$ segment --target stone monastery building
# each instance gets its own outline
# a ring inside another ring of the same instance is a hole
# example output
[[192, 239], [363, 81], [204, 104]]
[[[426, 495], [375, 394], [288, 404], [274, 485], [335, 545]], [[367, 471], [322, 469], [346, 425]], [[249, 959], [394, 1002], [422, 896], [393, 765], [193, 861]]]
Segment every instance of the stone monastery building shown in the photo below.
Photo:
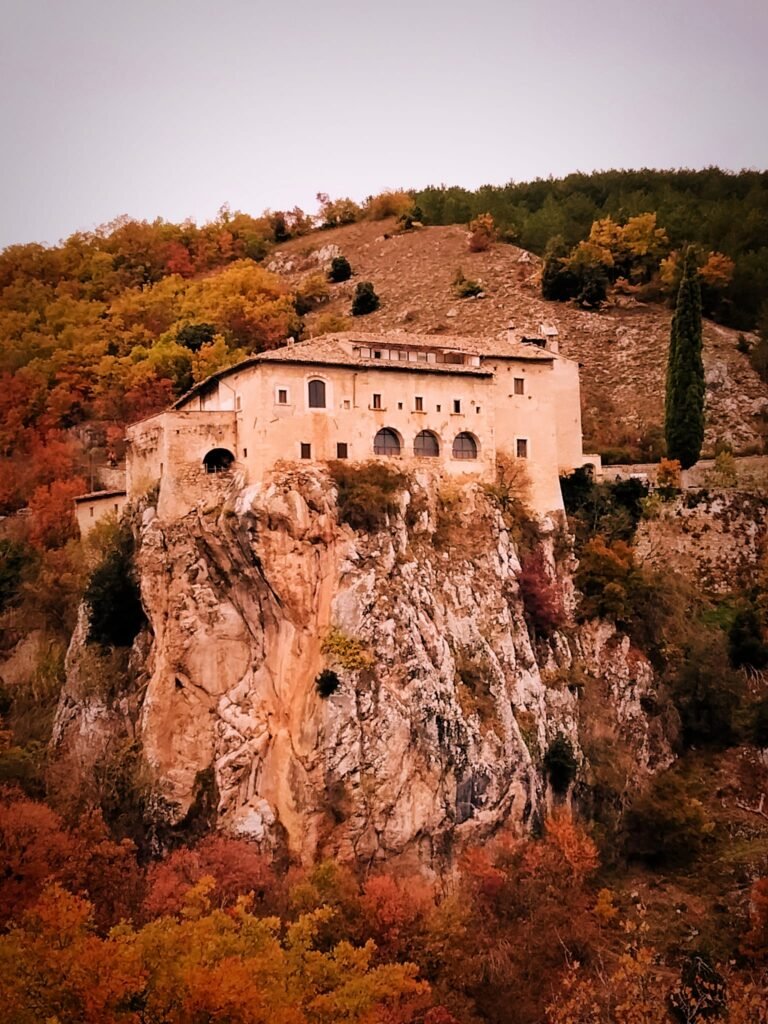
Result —
[[235, 479], [244, 486], [258, 481], [280, 463], [381, 459], [409, 469], [427, 468], [452, 476], [493, 480], [498, 452], [526, 461], [532, 485], [532, 505], [541, 514], [563, 508], [558, 474], [600, 459], [583, 455], [578, 364], [559, 355], [551, 338], [521, 339], [508, 333], [499, 338], [393, 333], [378, 335], [350, 332], [323, 336], [253, 356], [204, 380], [178, 400], [170, 410], [128, 428], [127, 495], [128, 501], [159, 485], [158, 512], [163, 517], [182, 515]]
[[171, 410], [131, 427], [128, 432], [127, 490], [129, 499], [160, 483], [161, 505], [181, 511], [198, 499], [209, 475], [240, 472], [244, 485], [259, 480], [279, 462], [382, 459], [414, 467], [438, 468], [448, 475], [474, 474], [492, 480], [498, 451], [528, 461], [536, 510], [543, 512], [562, 508], [558, 474], [583, 464], [578, 365], [537, 341], [403, 334], [370, 335], [351, 332], [324, 336], [253, 356], [206, 379], [180, 398]]

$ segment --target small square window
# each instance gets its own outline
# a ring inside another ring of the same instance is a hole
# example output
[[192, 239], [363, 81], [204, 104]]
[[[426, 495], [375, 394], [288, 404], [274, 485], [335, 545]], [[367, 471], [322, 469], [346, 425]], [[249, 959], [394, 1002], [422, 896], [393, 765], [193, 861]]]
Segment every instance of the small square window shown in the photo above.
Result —
[[516, 441], [516, 456], [519, 458], [528, 458], [528, 440], [523, 438], [518, 438]]
[[374, 351], [373, 355], [375, 359], [381, 359], [382, 357], [382, 352], [379, 350], [374, 350]]
[[457, 414], [461, 413], [461, 400], [453, 400], [453, 413]]
[[408, 350], [400, 350], [398, 356], [399, 361], [408, 361]]
[[311, 443], [301, 443], [300, 447], [301, 449], [301, 459], [311, 459]]
[[344, 401], [343, 399], [343, 407], [345, 410], [349, 410], [351, 406], [350, 405], [350, 401], [349, 399], [345, 399]]
[[337, 459], [348, 459], [348, 443], [337, 443]]
[[374, 393], [372, 396], [372, 409], [382, 409], [382, 398], [381, 394]]
[[420, 411], [420, 412], [424, 410], [424, 401], [422, 396], [415, 396], [415, 411]]
[[284, 405], [288, 405], [288, 394], [287, 389], [278, 389], [277, 394], [277, 404]]
[[523, 395], [525, 391], [525, 383], [524, 378], [514, 378], [514, 395]]

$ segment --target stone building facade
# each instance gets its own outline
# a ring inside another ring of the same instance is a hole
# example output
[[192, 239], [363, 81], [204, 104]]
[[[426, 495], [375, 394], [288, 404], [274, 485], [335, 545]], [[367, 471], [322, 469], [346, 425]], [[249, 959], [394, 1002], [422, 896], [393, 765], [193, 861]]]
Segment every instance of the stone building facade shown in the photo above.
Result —
[[527, 462], [534, 510], [541, 514], [562, 509], [559, 474], [586, 463], [599, 464], [597, 457], [583, 455], [578, 365], [548, 348], [545, 339], [481, 338], [396, 333], [372, 335], [351, 332], [325, 336], [256, 355], [201, 382], [176, 402], [172, 409], [128, 428], [127, 491], [129, 500], [159, 486], [158, 511], [163, 516], [182, 515], [200, 501], [216, 495], [235, 475], [243, 485], [262, 480], [278, 462], [381, 459], [408, 469], [427, 468], [449, 477], [493, 479], [499, 452]]

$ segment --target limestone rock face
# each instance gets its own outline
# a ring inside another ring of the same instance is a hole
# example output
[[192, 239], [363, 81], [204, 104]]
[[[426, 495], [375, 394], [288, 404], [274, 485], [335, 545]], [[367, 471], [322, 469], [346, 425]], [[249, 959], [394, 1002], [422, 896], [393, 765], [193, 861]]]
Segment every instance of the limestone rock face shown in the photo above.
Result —
[[[362, 534], [339, 522], [334, 489], [324, 472], [312, 469], [275, 474], [270, 481], [233, 492], [224, 506], [164, 522], [149, 508], [138, 523], [140, 583], [150, 630], [137, 642], [145, 651], [133, 698], [135, 728], [155, 787], [170, 817], [178, 821], [190, 810], [202, 773], [212, 774], [219, 824], [303, 861], [324, 855], [367, 862], [390, 857], [427, 867], [445, 861], [466, 842], [476, 842], [506, 827], [518, 833], [533, 825], [552, 799], [541, 763], [548, 745], [559, 732], [570, 739], [586, 779], [582, 748], [585, 688], [606, 741], [621, 748], [634, 781], [671, 758], [664, 737], [643, 709], [652, 701], [654, 682], [649, 664], [605, 624], [571, 629], [534, 645], [524, 616], [518, 553], [504, 519], [479, 487], [466, 485], [447, 522], [438, 487], [426, 479], [402, 496], [400, 508], [377, 533]], [[72, 681], [62, 700], [56, 743], [87, 743], [83, 722], [95, 719], [93, 701], [76, 693]], [[562, 525], [545, 522], [543, 545], [567, 605], [572, 603], [568, 547], [562, 543]], [[81, 629], [70, 653], [71, 678], [86, 645]], [[324, 670], [331, 684], [323, 697], [315, 681]]]

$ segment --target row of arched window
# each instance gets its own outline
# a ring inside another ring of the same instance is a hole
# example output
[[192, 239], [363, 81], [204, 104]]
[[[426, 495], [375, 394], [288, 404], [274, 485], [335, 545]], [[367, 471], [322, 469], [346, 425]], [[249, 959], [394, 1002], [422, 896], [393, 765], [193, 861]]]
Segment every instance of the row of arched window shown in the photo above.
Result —
[[[374, 454], [389, 456], [399, 456], [403, 449], [403, 441], [398, 432], [392, 428], [386, 427], [379, 430], [374, 437]], [[414, 439], [413, 452], [415, 456], [424, 457], [440, 457], [440, 440], [434, 432], [427, 430], [421, 430]], [[476, 438], [468, 432], [461, 432], [454, 438], [452, 446], [452, 458], [471, 460], [477, 458], [478, 452], [478, 446]]]

